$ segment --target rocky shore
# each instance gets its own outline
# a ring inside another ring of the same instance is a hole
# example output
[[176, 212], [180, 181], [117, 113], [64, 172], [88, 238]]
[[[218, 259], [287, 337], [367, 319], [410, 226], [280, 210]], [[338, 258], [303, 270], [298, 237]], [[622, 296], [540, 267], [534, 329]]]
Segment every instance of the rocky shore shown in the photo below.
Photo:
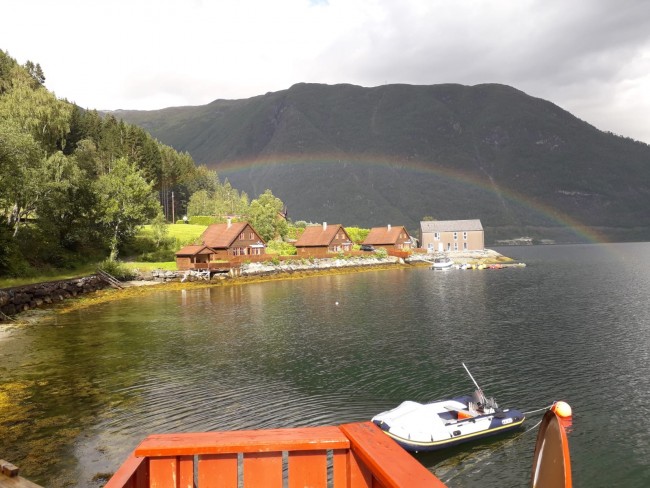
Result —
[[[459, 264], [494, 264], [512, 263], [513, 260], [487, 248], [481, 251], [461, 251], [429, 254], [415, 253], [405, 260], [394, 256], [379, 257], [373, 254], [340, 258], [304, 259], [294, 259], [283, 261], [269, 261], [253, 263], [245, 263], [227, 273], [209, 273], [197, 271], [172, 271], [158, 270], [142, 272], [132, 281], [122, 284], [127, 287], [173, 283], [199, 282], [206, 284], [248, 282], [252, 280], [277, 279], [310, 276], [315, 274], [353, 272], [359, 270], [384, 269], [399, 265], [429, 265], [436, 257], [447, 256]], [[35, 284], [0, 290], [0, 322], [10, 320], [13, 315], [109, 287], [109, 283], [96, 274], [75, 279]]]
[[26, 311], [62, 301], [83, 294], [91, 293], [110, 286], [97, 275], [92, 275], [73, 279], [40, 283], [31, 285], [27, 285], [0, 290], [0, 321], [9, 320], [11, 316]]
[[140, 273], [133, 284], [145, 284], [142, 282], [149, 282], [162, 283], [179, 281], [183, 282], [204, 281], [220, 281], [240, 277], [257, 277], [282, 274], [290, 274], [298, 272], [314, 272], [338, 269], [360, 268], [393, 265], [404, 263], [400, 258], [389, 256], [382, 258], [371, 255], [358, 257], [311, 259], [295, 259], [276, 262], [268, 261], [242, 264], [241, 268], [234, 269], [227, 273], [215, 273], [211, 274], [201, 271], [172, 271], [156, 270]]

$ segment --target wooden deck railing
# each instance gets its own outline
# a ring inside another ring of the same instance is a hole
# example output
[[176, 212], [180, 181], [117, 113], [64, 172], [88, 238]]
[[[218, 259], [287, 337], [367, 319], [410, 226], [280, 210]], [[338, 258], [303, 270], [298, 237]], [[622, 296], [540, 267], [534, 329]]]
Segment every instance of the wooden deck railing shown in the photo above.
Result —
[[280, 488], [284, 486], [291, 488], [424, 488], [445, 488], [444, 484], [373, 424], [366, 422], [334, 426], [288, 429], [151, 435], [144, 440], [113, 476], [104, 488], [214, 488]]

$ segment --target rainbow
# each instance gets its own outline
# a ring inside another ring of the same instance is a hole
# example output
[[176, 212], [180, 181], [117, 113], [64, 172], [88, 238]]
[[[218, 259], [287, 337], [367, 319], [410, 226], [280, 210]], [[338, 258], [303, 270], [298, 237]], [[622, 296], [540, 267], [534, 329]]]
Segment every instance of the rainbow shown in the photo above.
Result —
[[579, 238], [590, 243], [605, 243], [609, 241], [605, 236], [568, 215], [546, 204], [534, 200], [518, 192], [495, 185], [488, 178], [482, 179], [474, 175], [451, 168], [426, 162], [416, 159], [397, 158], [384, 155], [354, 154], [342, 154], [323, 153], [319, 154], [297, 154], [275, 155], [269, 158], [257, 158], [233, 160], [218, 164], [218, 174], [225, 177], [257, 168], [261, 168], [270, 165], [301, 165], [310, 163], [333, 164], [347, 163], [372, 167], [382, 167], [390, 169], [405, 169], [417, 173], [429, 175], [497, 195], [498, 197], [525, 208], [552, 222], [558, 226], [568, 228]]

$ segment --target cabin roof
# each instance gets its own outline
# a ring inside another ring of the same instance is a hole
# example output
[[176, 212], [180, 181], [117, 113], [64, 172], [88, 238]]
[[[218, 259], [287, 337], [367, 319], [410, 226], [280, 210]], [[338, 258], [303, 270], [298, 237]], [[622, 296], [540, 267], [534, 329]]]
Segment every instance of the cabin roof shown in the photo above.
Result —
[[215, 251], [208, 246], [204, 245], [189, 245], [182, 248], [174, 254], [177, 256], [194, 256], [202, 254], [211, 254]]
[[480, 219], [470, 219], [468, 220], [457, 220], [435, 221], [420, 221], [421, 232], [442, 232], [475, 231], [484, 231]]
[[[234, 223], [221, 223], [211, 224], [204, 232], [201, 236], [203, 244], [214, 249], [228, 249], [249, 224], [248, 222], [238, 222]], [[264, 242], [252, 226], [250, 226], [253, 231], [261, 242]]]
[[398, 240], [402, 232], [406, 233], [406, 237], [410, 237], [404, 226], [387, 226], [385, 227], [375, 227], [371, 229], [365, 240], [364, 238], [363, 244], [376, 245], [384, 245], [395, 244]]
[[336, 236], [339, 231], [342, 230], [349, 241], [349, 236], [341, 224], [329, 224], [327, 225], [321, 225], [307, 226], [304, 231], [295, 243], [295, 247], [312, 247], [329, 246]]

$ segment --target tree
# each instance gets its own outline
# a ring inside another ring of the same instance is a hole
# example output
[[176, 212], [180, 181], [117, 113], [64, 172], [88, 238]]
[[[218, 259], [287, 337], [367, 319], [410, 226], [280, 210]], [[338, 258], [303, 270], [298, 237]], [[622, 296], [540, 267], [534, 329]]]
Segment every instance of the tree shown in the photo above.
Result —
[[19, 64], [4, 51], [0, 50], [0, 95], [1, 95], [12, 87], [12, 74], [16, 66]]
[[251, 223], [264, 240], [268, 241], [277, 237], [283, 238], [287, 235], [288, 229], [288, 225], [285, 219], [279, 216], [284, 206], [283, 202], [272, 194], [271, 190], [267, 189], [263, 194], [251, 202], [249, 214]]
[[216, 216], [231, 215], [240, 215], [248, 213], [248, 197], [246, 193], [241, 193], [232, 187], [227, 178], [223, 184], [217, 184], [214, 194], [214, 211]]
[[44, 191], [44, 186], [47, 180], [42, 170], [45, 160], [45, 154], [31, 135], [23, 130], [13, 121], [0, 119], [0, 206], [6, 225], [11, 228], [15, 237], [22, 223], [27, 216], [35, 211], [37, 203]]
[[143, 176], [149, 181], [153, 182], [155, 189], [160, 190], [163, 170], [163, 162], [158, 144], [149, 134], [139, 127], [126, 125], [121, 120], [120, 123], [124, 128], [122, 129], [125, 133], [123, 141], [125, 151], [125, 155], [131, 162], [135, 163], [138, 168], [143, 171]]
[[153, 189], [153, 184], [146, 181], [139, 170], [126, 158], [120, 158], [114, 162], [108, 173], [100, 176], [95, 185], [102, 211], [98, 221], [105, 229], [110, 241], [110, 260], [117, 259], [119, 245], [129, 238], [134, 236], [138, 227], [153, 218], [159, 213], [160, 207]]
[[164, 242], [167, 237], [169, 232], [169, 228], [163, 213], [161, 209], [151, 223], [152, 235], [154, 243], [158, 248]]
[[357, 227], [346, 227], [345, 229], [352, 242], [356, 244], [361, 244], [365, 240], [371, 230]]
[[65, 138], [70, 129], [70, 121], [73, 109], [72, 104], [57, 99], [54, 95], [40, 85], [36, 89], [32, 86], [33, 80], [26, 72], [14, 68], [12, 80], [12, 86], [0, 99], [0, 118], [6, 118], [14, 121], [24, 130], [30, 131], [35, 140], [42, 144], [43, 148], [50, 154], [65, 147]]
[[206, 190], [201, 190], [194, 193], [190, 198], [187, 211], [189, 216], [199, 216], [214, 215], [214, 202]]
[[95, 247], [100, 235], [96, 229], [96, 218], [99, 211], [97, 195], [93, 191], [92, 182], [85, 171], [80, 168], [75, 158], [66, 156], [61, 152], [57, 152], [46, 160], [43, 170], [46, 176], [46, 190], [37, 207], [38, 225], [46, 234], [55, 238], [57, 243], [64, 249], [75, 252]]
[[28, 73], [32, 77], [36, 87], [44, 85], [45, 81], [45, 76], [43, 71], [39, 63], [34, 64], [33, 62], [28, 60], [25, 64], [25, 68]]

